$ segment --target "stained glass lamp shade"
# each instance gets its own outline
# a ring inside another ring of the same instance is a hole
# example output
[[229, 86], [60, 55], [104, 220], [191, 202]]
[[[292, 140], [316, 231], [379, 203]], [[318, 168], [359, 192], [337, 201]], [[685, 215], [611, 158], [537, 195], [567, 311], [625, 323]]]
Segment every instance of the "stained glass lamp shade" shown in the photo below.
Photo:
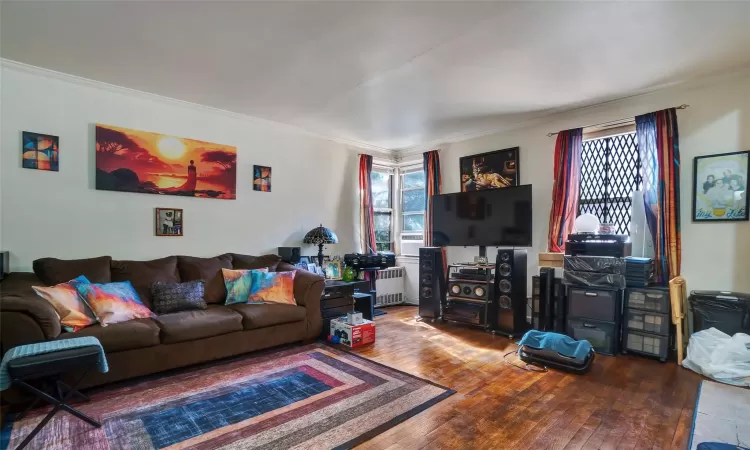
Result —
[[323, 260], [323, 246], [326, 244], [334, 244], [338, 243], [338, 238], [334, 232], [321, 224], [320, 226], [313, 229], [308, 232], [303, 239], [303, 243], [317, 245], [319, 246], [318, 259], [319, 264], [322, 268]]

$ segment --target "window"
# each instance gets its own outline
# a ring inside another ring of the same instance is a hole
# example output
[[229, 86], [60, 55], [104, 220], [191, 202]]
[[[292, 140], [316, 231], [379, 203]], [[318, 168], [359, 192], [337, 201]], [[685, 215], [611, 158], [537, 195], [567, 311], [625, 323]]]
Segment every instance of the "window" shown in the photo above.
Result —
[[424, 245], [424, 230], [426, 195], [426, 186], [425, 173], [421, 165], [416, 167], [400, 169], [400, 191], [401, 195], [400, 210], [400, 219], [401, 227], [399, 251], [401, 255], [410, 256], [417, 256], [419, 248]]
[[581, 173], [578, 214], [591, 213], [598, 217], [601, 223], [614, 223], [615, 233], [630, 234], [632, 192], [642, 189], [641, 164], [635, 132], [583, 141], [581, 165]]
[[[390, 169], [378, 168], [374, 168], [371, 173], [374, 216], [374, 223], [376, 243], [376, 251], [392, 251], [393, 247], [392, 242], [393, 219], [392, 196], [392, 172]], [[366, 253], [369, 249], [363, 249]]]
[[[376, 240], [376, 251], [398, 251], [399, 255], [418, 256], [418, 249], [424, 245], [424, 232], [426, 185], [424, 172], [421, 165], [394, 169], [384, 167], [374, 167], [371, 174], [374, 214], [374, 224]], [[394, 198], [394, 192], [399, 196]], [[393, 244], [397, 240], [398, 246]]]

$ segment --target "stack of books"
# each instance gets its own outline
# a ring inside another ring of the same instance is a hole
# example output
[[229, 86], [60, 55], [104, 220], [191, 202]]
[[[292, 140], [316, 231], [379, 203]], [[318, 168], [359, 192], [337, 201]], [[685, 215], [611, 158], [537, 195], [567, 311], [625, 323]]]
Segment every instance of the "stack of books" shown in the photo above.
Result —
[[635, 257], [630, 256], [625, 258], [625, 276], [626, 286], [631, 287], [645, 287], [650, 284], [654, 271], [654, 263], [652, 258]]

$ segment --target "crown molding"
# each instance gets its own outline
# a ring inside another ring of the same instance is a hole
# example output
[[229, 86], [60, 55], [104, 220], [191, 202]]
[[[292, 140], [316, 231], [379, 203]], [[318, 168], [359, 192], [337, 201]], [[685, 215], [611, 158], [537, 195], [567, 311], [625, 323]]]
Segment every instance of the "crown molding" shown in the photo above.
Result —
[[392, 154], [392, 150], [367, 143], [349, 139], [313, 132], [297, 126], [239, 113], [147, 92], [111, 84], [53, 70], [27, 64], [4, 58], [0, 58], [0, 67], [33, 75], [49, 78], [119, 94], [155, 101], [185, 108], [189, 108], [201, 112], [206, 112], [275, 128], [341, 144], [352, 150], [358, 151], [367, 150], [381, 154], [390, 158]]
[[552, 120], [571, 114], [581, 113], [607, 105], [611, 105], [664, 91], [681, 89], [686, 90], [694, 89], [710, 84], [715, 84], [737, 78], [750, 76], [750, 65], [745, 65], [732, 70], [708, 75], [688, 80], [681, 80], [641, 90], [633, 94], [592, 104], [569, 108], [565, 106], [541, 111], [537, 116], [524, 119], [512, 123], [489, 128], [475, 132], [459, 134], [447, 139], [441, 139], [411, 147], [392, 150], [396, 159], [400, 160], [409, 156], [435, 149], [443, 149], [451, 144], [468, 140], [543, 124]]

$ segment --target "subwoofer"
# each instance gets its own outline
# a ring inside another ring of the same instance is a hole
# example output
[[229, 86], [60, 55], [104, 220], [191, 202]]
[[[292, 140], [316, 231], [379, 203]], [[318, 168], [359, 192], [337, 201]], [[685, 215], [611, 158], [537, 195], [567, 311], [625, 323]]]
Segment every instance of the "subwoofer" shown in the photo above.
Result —
[[445, 295], [445, 277], [442, 258], [442, 253], [440, 247], [424, 247], [419, 249], [419, 314], [421, 318], [428, 319], [436, 319], [440, 317], [440, 308], [441, 302]]
[[495, 298], [493, 310], [494, 321], [493, 325], [495, 332], [512, 337], [525, 333], [530, 327], [526, 317], [527, 309], [527, 250], [509, 250], [499, 249], [497, 255], [496, 262], [494, 294]]

